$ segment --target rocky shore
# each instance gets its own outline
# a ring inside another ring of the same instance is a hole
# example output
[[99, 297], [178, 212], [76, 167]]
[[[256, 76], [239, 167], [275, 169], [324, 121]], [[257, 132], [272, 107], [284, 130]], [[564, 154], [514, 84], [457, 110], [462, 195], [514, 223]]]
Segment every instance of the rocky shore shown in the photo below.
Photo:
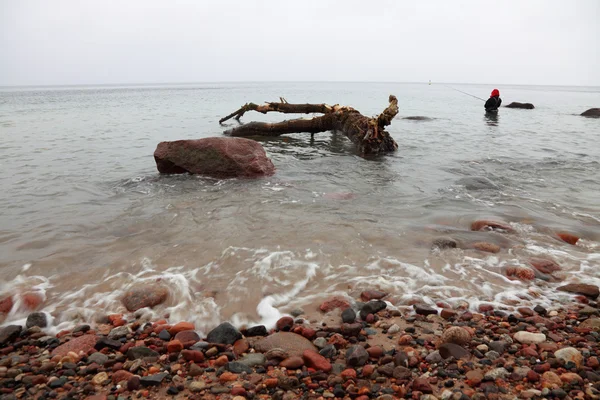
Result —
[[138, 399], [188, 398], [193, 399], [384, 399], [407, 398], [424, 400], [503, 399], [521, 398], [600, 399], [600, 311], [596, 302], [598, 287], [587, 285], [585, 292], [571, 287], [562, 290], [574, 292], [572, 305], [551, 307], [519, 308], [512, 313], [481, 304], [476, 313], [463, 308], [454, 309], [440, 301], [435, 307], [419, 304], [401, 309], [390, 309], [385, 301], [389, 294], [375, 290], [363, 291], [358, 299], [334, 297], [321, 304], [322, 320], [306, 320], [300, 312], [281, 318], [270, 332], [262, 325], [238, 330], [226, 321], [201, 338], [188, 321], [169, 325], [166, 320], [145, 323], [135, 318], [136, 314], [107, 316], [93, 327], [85, 324], [49, 337], [44, 331], [45, 319], [42, 313], [31, 313], [26, 327], [12, 325], [0, 329], [0, 399]]

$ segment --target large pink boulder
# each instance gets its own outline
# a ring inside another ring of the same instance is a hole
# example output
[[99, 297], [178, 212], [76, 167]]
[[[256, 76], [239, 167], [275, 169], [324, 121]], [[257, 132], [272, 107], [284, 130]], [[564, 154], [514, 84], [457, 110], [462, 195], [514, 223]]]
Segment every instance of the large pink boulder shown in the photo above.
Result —
[[200, 174], [218, 178], [245, 177], [257, 177], [271, 175], [275, 172], [275, 167], [260, 144], [253, 140], [242, 138], [233, 138], [211, 137], [197, 140], [183, 140], [159, 143], [154, 153], [154, 157], [159, 172], [171, 174], [182, 173]]

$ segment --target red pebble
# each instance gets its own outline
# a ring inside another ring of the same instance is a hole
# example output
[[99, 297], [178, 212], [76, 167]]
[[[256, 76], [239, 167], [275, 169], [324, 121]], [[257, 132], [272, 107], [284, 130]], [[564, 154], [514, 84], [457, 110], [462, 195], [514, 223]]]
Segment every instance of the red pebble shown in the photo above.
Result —
[[326, 358], [322, 356], [318, 353], [312, 350], [305, 350], [303, 353], [303, 358], [307, 366], [321, 371], [328, 372], [332, 369], [332, 365]]
[[182, 349], [183, 351], [183, 344], [178, 340], [177, 339], [170, 341], [167, 345], [167, 351], [170, 353], [176, 353], [181, 352]]
[[173, 336], [180, 332], [190, 330], [194, 330], [195, 328], [194, 324], [193, 323], [185, 322], [180, 322], [170, 328], [169, 331], [170, 335]]
[[281, 318], [277, 321], [276, 326], [279, 331], [290, 331], [294, 323], [294, 321], [292, 317], [286, 316]]
[[203, 362], [205, 358], [203, 353], [201, 351], [193, 350], [183, 350], [181, 353], [182, 357], [187, 361], [191, 361], [196, 362], [196, 363]]
[[352, 379], [356, 379], [357, 375], [356, 371], [353, 369], [347, 369], [343, 371], [342, 371], [341, 375], [345, 380]]
[[316, 332], [314, 329], [310, 328], [304, 328], [303, 327], [301, 335], [310, 340], [314, 339], [315, 335], [316, 337]]
[[246, 395], [246, 389], [240, 386], [238, 386], [231, 389], [231, 395], [236, 396], [241, 396], [245, 397]]

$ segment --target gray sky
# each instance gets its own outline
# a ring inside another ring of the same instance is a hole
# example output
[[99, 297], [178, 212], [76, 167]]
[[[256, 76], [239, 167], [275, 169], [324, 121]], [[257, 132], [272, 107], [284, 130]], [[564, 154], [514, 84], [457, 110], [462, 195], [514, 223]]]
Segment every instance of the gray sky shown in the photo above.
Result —
[[235, 81], [383, 81], [416, 82], [431, 80], [435, 82], [577, 85], [600, 85], [600, 0], [555, 1], [551, 0], [441, 1], [349, 0], [264, 0], [168, 0], [0, 0], [0, 85], [33, 85]]

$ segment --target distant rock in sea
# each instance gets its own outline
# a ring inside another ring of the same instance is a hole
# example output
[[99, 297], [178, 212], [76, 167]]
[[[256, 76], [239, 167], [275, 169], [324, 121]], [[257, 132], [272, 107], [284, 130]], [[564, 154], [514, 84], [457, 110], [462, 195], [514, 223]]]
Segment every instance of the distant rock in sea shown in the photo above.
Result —
[[600, 108], [591, 108], [579, 115], [586, 117], [600, 118]]
[[434, 119], [435, 118], [432, 118], [424, 116], [409, 116], [401, 118], [403, 119], [415, 121], [430, 121]]
[[505, 107], [507, 108], [526, 109], [533, 109], [535, 108], [533, 104], [529, 103], [512, 102]]

